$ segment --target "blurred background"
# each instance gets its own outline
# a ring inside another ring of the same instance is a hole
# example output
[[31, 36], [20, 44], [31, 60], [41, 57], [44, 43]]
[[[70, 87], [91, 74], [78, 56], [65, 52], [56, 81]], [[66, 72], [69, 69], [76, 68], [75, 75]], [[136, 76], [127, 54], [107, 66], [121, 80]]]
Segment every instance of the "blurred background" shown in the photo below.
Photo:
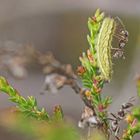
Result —
[[[121, 59], [114, 62], [114, 72], [113, 79], [110, 84], [106, 85], [103, 91], [104, 95], [110, 95], [114, 98], [112, 106], [110, 106], [110, 110], [114, 111], [118, 109], [120, 104], [127, 101], [130, 96], [136, 96], [136, 83], [135, 79], [138, 74], [140, 74], [140, 5], [140, 0], [134, 0], [91, 0], [45, 0], [0, 0], [0, 49], [4, 47], [8, 47], [16, 49], [21, 46], [28, 43], [32, 43], [35, 48], [43, 52], [47, 51], [51, 51], [55, 56], [59, 60], [63, 63], [68, 63], [72, 64], [75, 69], [79, 62], [79, 57], [82, 52], [88, 48], [88, 44], [86, 38], [88, 32], [87, 25], [87, 21], [88, 17], [93, 15], [96, 9], [99, 8], [103, 11], [108, 15], [113, 17], [117, 16], [121, 18], [125, 26], [129, 33], [129, 41], [126, 46], [125, 53], [126, 60]], [[44, 95], [39, 94], [42, 86], [44, 82], [45, 77], [39, 67], [35, 65], [30, 65], [32, 66], [28, 66], [28, 76], [24, 79], [20, 80], [16, 79], [12, 76], [6, 71], [1, 69], [0, 74], [6, 77], [11, 84], [17, 89], [18, 89], [23, 96], [32, 95], [36, 97], [40, 107], [45, 107], [51, 112], [54, 105], [61, 104], [64, 111], [65, 115], [71, 117], [77, 123], [81, 115], [82, 109], [84, 105], [79, 97], [75, 94], [71, 88], [66, 87], [61, 90], [56, 94], [48, 93]], [[0, 95], [0, 109], [6, 108], [13, 105], [8, 101], [8, 97], [5, 95]]]

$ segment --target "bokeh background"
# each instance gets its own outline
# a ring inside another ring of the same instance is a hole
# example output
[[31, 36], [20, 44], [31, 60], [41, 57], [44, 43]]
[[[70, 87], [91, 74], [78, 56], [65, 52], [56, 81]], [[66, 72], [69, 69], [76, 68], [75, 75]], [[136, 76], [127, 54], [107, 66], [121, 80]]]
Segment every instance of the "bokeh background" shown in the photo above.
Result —
[[[118, 109], [121, 103], [127, 101], [130, 96], [136, 96], [136, 84], [135, 78], [140, 72], [140, 0], [71, 0], [0, 0], [0, 47], [4, 47], [9, 41], [15, 44], [11, 47], [16, 47], [20, 44], [32, 43], [35, 48], [41, 51], [52, 51], [56, 58], [63, 63], [68, 63], [72, 64], [75, 69], [79, 62], [78, 58], [81, 53], [88, 48], [88, 44], [86, 38], [88, 32], [87, 25], [87, 20], [89, 16], [92, 16], [96, 9], [99, 8], [103, 11], [105, 11], [107, 15], [112, 16], [119, 16], [122, 20], [130, 34], [128, 43], [126, 47], [125, 54], [126, 58], [125, 60], [121, 59], [114, 62], [114, 72], [113, 79], [110, 84], [106, 85], [103, 91], [104, 95], [109, 95], [113, 97], [113, 103], [111, 107], [110, 105], [110, 110], [114, 111]], [[20, 91], [23, 96], [32, 95], [36, 97], [40, 106], [41, 107], [45, 107], [51, 112], [54, 105], [61, 104], [64, 111], [65, 115], [71, 117], [76, 123], [79, 119], [84, 105], [79, 97], [75, 94], [71, 88], [66, 87], [61, 90], [56, 94], [52, 94], [48, 92], [44, 95], [40, 96], [40, 90], [44, 82], [45, 77], [42, 73], [41, 69], [36, 66], [29, 66], [29, 70], [28, 77], [22, 80], [18, 80], [13, 77], [7, 72], [1, 70], [0, 75], [6, 76], [8, 80], [14, 87]], [[13, 105], [13, 104], [9, 102], [6, 95], [0, 95], [0, 109], [6, 108]]]

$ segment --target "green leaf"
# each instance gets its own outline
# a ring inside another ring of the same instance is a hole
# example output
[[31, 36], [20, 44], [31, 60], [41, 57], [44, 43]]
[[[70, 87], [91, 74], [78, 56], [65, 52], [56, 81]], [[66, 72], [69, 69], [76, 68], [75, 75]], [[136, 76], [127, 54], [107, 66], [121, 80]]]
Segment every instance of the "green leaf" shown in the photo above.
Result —
[[140, 78], [138, 78], [137, 81], [137, 93], [140, 98]]
[[132, 113], [134, 117], [136, 117], [140, 122], [140, 107], [139, 109], [138, 107], [134, 109]]
[[63, 119], [63, 113], [62, 109], [60, 105], [56, 106], [55, 105], [53, 116], [53, 120], [58, 121], [62, 121]]

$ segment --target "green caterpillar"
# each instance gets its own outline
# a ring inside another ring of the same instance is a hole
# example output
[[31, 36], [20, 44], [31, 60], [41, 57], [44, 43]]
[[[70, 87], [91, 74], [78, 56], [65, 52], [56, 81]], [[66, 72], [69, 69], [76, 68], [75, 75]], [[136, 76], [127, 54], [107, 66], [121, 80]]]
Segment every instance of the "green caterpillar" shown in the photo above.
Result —
[[105, 80], [110, 81], [110, 80], [112, 76], [112, 62], [111, 51], [112, 45], [111, 45], [114, 32], [115, 32], [116, 24], [114, 19], [112, 18], [107, 17], [106, 19], [105, 17], [103, 21], [100, 29], [99, 32], [97, 39], [96, 45], [97, 59], [97, 63], [100, 70], [102, 76]]

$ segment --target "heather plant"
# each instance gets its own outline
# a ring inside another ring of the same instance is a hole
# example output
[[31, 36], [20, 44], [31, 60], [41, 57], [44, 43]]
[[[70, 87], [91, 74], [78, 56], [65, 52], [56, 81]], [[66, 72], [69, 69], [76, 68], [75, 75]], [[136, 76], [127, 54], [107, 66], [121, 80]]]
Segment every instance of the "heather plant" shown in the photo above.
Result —
[[[47, 135], [43, 132], [39, 135], [39, 139], [57, 140], [59, 136], [62, 140], [63, 139], [68, 139], [64, 133], [58, 134], [57, 131], [60, 132], [61, 128], [57, 129], [53, 126], [59, 126], [62, 124], [62, 133], [65, 127], [67, 131], [70, 131], [69, 136], [70, 140], [80, 139], [84, 139], [109, 140], [113, 135], [116, 140], [132, 140], [135, 134], [139, 133], [140, 129], [140, 108], [136, 107], [132, 109], [135, 100], [134, 97], [130, 97], [126, 103], [122, 103], [118, 112], [109, 112], [108, 109], [112, 102], [112, 98], [108, 96], [105, 97], [102, 92], [103, 87], [111, 82], [113, 71], [113, 60], [118, 59], [125, 58], [124, 53], [124, 49], [127, 43], [128, 39], [128, 32], [119, 17], [111, 17], [105, 16], [105, 14], [98, 9], [93, 16], [88, 19], [88, 23], [89, 35], [87, 35], [87, 39], [89, 44], [89, 48], [79, 57], [81, 65], [77, 67], [77, 75], [70, 64], [62, 64], [57, 60], [54, 57], [51, 53], [42, 53], [38, 51], [31, 47], [32, 57], [37, 63], [43, 67], [43, 71], [46, 75], [44, 84], [40, 94], [44, 94], [46, 89], [56, 93], [58, 89], [60, 89], [66, 85], [69, 85], [81, 98], [85, 105], [83, 112], [79, 121], [78, 126], [83, 129], [88, 129], [88, 133], [86, 138], [82, 137], [80, 138], [77, 130], [70, 127], [64, 125], [65, 120], [65, 116], [60, 105], [56, 106], [54, 109], [53, 115], [49, 115], [45, 108], [40, 109], [38, 106], [37, 101], [33, 96], [25, 98], [20, 95], [18, 91], [11, 86], [4, 77], [0, 77], [0, 91], [9, 95], [9, 100], [15, 103], [18, 111], [19, 112], [24, 115], [24, 117], [38, 120], [43, 128], [47, 130], [52, 130], [54, 131], [49, 131], [51, 135], [50, 136], [48, 132]], [[120, 123], [124, 121], [129, 125], [124, 131], [120, 132]], [[140, 81], [138, 78], [137, 83], [138, 95], [140, 95]], [[41, 125], [34, 125], [33, 133], [35, 133]], [[113, 40], [117, 40], [117, 44], [114, 48], [112, 44]], [[82, 82], [82, 87], [79, 83], [78, 75]], [[29, 126], [32, 124], [28, 124], [28, 120], [25, 121]], [[33, 61], [28, 61], [26, 56], [26, 62], [31, 62]], [[94, 133], [97, 133], [96, 138]], [[18, 55], [19, 59], [21, 57]], [[60, 136], [64, 136], [63, 138]], [[21, 125], [18, 126], [22, 127]]]

